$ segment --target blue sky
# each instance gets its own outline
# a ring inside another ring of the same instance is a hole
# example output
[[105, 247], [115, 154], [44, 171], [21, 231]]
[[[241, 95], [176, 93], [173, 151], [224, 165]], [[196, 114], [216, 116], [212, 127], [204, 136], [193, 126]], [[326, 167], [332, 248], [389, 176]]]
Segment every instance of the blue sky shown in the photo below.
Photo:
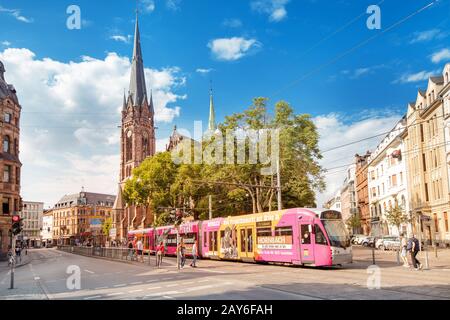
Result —
[[[189, 0], [141, 0], [140, 21], [144, 62], [149, 73], [146, 85], [155, 89], [160, 112], [157, 135], [162, 147], [174, 124], [191, 130], [194, 120], [207, 121], [209, 80], [213, 81], [217, 119], [247, 107], [255, 96], [269, 96], [271, 104], [282, 99], [290, 102], [297, 112], [311, 114], [319, 125], [323, 139], [321, 146], [325, 149], [331, 147], [333, 131], [352, 132], [336, 142], [352, 141], [390, 129], [406, 110], [406, 103], [415, 99], [418, 87], [426, 87], [428, 75], [440, 73], [445, 63], [450, 61], [450, 1], [441, 1], [387, 32], [380, 34], [391, 25], [421, 8], [433, 0], [408, 1], [386, 0], [381, 3], [381, 30], [369, 30], [366, 26], [366, 7], [380, 1], [268, 0]], [[117, 112], [125, 86], [128, 90], [127, 61], [132, 53], [135, 1], [128, 0], [66, 1], [0, 0], [0, 59], [6, 63], [6, 80], [16, 86], [23, 107], [22, 132], [23, 191], [25, 200], [45, 201], [48, 206], [65, 193], [77, 192], [83, 184], [88, 190], [99, 192], [114, 192], [118, 166], [116, 155], [118, 147], [115, 127], [121, 122]], [[375, 147], [377, 139], [323, 159], [325, 168], [352, 162], [343, 157]], [[67, 7], [76, 3], [81, 8], [82, 30], [66, 29]], [[338, 60], [332, 61], [351, 48], [376, 34], [380, 36]], [[339, 174], [328, 178], [330, 187], [324, 196], [328, 196], [342, 179]], [[322, 42], [317, 44], [353, 19], [352, 24]], [[92, 169], [100, 161], [106, 161], [101, 173]], [[80, 74], [81, 81], [72, 80]], [[93, 172], [99, 176], [91, 180]]]

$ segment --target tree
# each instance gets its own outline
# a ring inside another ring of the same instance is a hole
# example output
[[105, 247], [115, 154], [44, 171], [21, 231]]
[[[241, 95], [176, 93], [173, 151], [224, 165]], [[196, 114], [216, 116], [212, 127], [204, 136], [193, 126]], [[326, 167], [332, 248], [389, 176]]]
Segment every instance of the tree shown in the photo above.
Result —
[[346, 220], [346, 223], [349, 229], [353, 231], [352, 232], [356, 229], [357, 229], [361, 228], [362, 224], [361, 225], [361, 220], [359, 216], [360, 215], [355, 214]]
[[109, 237], [109, 233], [112, 227], [112, 219], [110, 218], [106, 218], [102, 225], [102, 233], [107, 237]]
[[386, 217], [386, 221], [391, 225], [396, 226], [398, 231], [400, 232], [400, 227], [402, 224], [410, 222], [410, 219], [403, 208], [397, 204], [392, 208], [388, 210], [387, 211], [385, 217]]

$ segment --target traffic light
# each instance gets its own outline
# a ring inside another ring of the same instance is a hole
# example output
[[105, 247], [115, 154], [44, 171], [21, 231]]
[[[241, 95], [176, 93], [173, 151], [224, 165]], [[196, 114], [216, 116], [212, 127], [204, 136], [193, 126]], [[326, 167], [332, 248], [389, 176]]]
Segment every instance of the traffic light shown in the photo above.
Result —
[[13, 215], [12, 218], [12, 232], [14, 236], [20, 234], [23, 228], [23, 222], [19, 215]]

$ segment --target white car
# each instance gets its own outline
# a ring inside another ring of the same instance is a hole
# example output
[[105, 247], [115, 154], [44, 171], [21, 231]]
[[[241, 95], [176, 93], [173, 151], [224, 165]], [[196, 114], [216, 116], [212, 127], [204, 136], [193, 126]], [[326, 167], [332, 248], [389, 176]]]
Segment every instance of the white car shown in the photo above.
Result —
[[375, 244], [375, 247], [380, 250], [383, 250], [396, 249], [400, 248], [400, 241], [399, 237], [395, 236], [383, 236], [383, 237], [377, 240]]
[[352, 243], [354, 244], [361, 245], [363, 241], [367, 236], [360, 234], [354, 234], [352, 238]]

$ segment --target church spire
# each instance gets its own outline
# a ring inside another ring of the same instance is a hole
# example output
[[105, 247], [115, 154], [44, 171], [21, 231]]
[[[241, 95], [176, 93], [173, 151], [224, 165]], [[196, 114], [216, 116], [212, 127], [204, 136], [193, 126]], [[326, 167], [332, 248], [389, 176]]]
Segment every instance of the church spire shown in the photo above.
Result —
[[212, 84], [211, 82], [210, 93], [210, 110], [208, 126], [208, 131], [210, 132], [214, 132], [216, 129], [215, 114], [213, 96]]
[[154, 110], [153, 99], [153, 94], [151, 89], [150, 101], [149, 106], [149, 108], [150, 114], [154, 114]]
[[129, 91], [129, 95], [132, 97], [134, 106], [141, 106], [146, 98], [147, 97], [145, 77], [144, 70], [141, 47], [139, 25], [138, 18], [138, 14], [136, 11], [136, 21], [134, 43], [133, 55], [132, 64], [130, 84]]

